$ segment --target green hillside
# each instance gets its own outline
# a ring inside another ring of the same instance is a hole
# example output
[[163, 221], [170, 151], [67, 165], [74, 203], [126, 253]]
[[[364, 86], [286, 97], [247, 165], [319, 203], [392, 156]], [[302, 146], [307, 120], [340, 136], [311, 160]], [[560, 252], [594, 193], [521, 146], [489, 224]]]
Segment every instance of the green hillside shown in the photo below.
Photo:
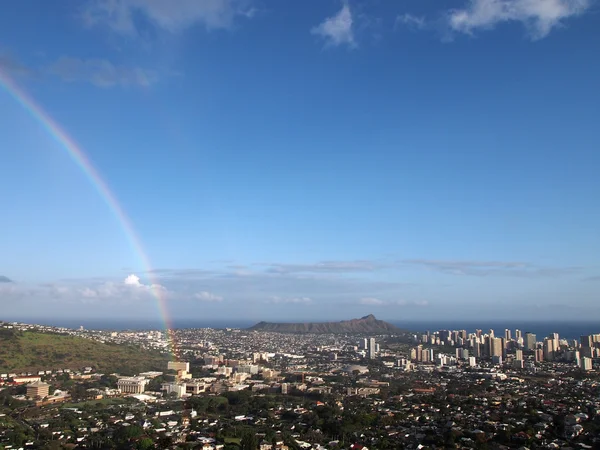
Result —
[[134, 346], [111, 344], [106, 344], [78, 337], [58, 334], [35, 332], [23, 332], [5, 329], [0, 331], [0, 373], [63, 369], [78, 369], [88, 366], [94, 367], [97, 371], [107, 373], [117, 372], [124, 374], [131, 374], [149, 370], [165, 370], [168, 357], [154, 352], [146, 351]]

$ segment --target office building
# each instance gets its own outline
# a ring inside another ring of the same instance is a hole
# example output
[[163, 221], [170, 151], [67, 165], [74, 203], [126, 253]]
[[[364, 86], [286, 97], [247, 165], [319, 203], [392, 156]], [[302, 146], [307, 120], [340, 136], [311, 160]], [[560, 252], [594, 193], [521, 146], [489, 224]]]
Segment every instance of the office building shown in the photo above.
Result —
[[182, 371], [189, 372], [189, 362], [177, 361], [169, 361], [167, 365], [167, 370]]
[[518, 360], [523, 360], [523, 351], [519, 349], [518, 348], [515, 352], [515, 359]]
[[591, 371], [592, 369], [592, 359], [587, 357], [582, 357], [584, 358], [581, 358], [580, 366], [582, 370], [587, 371]]
[[177, 398], [181, 398], [186, 392], [186, 384], [184, 383], [163, 383], [161, 387], [162, 387], [163, 392], [164, 390], [167, 394], [171, 394], [174, 393], [176, 397]]
[[476, 366], [476, 358], [472, 356], [470, 357], [469, 358], [469, 366], [472, 367]]
[[236, 371], [239, 373], [246, 373], [251, 374], [253, 375], [258, 374], [259, 369], [258, 365], [247, 364], [243, 364], [236, 367]]
[[524, 361], [521, 359], [514, 359], [513, 362], [513, 368], [518, 369], [523, 369], [524, 365]]
[[591, 348], [593, 345], [593, 337], [590, 335], [585, 335], [587, 336], [582, 336], [580, 337], [581, 347], [587, 348]]
[[543, 349], [540, 348], [535, 350], [535, 360], [536, 362], [540, 362], [544, 360], [544, 353]]
[[544, 361], [553, 361], [555, 357], [555, 354], [554, 339], [549, 338], [545, 338], [543, 342], [543, 357]]
[[526, 332], [525, 334], [524, 345], [525, 349], [530, 351], [535, 350], [536, 346], [536, 336], [535, 334], [530, 332]]
[[370, 359], [374, 359], [376, 354], [376, 345], [375, 338], [370, 338], [368, 342], [367, 355], [368, 358]]
[[145, 388], [149, 381], [143, 377], [127, 377], [117, 380], [117, 388], [123, 393], [136, 394], [140, 394], [144, 392]]
[[497, 338], [491, 337], [490, 340], [490, 346], [489, 355], [492, 357], [499, 356], [497, 357], [502, 357], [503, 355], [503, 339], [501, 338]]
[[557, 333], [551, 333], [548, 337], [548, 338], [553, 340], [553, 344], [555, 352], [556, 352], [559, 350], [560, 344], [559, 334]]
[[34, 398], [43, 398], [49, 396], [49, 391], [50, 385], [41, 381], [35, 381], [35, 382], [28, 384], [26, 389], [26, 393], [27, 397]]
[[515, 339], [518, 340], [522, 338], [522, 334], [521, 330], [517, 329], [515, 331]]
[[511, 339], [511, 330], [509, 329], [505, 329], [505, 336], [504, 336], [506, 341], [510, 341]]

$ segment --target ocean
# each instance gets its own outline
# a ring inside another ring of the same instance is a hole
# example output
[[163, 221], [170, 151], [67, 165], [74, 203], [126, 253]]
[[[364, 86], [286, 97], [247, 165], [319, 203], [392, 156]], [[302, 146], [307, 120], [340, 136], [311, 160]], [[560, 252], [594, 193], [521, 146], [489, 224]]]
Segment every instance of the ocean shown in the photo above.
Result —
[[[497, 336], [503, 336], [506, 328], [510, 329], [512, 337], [514, 337], [516, 328], [524, 332], [534, 332], [539, 340], [552, 333], [559, 333], [560, 338], [577, 339], [582, 335], [600, 333], [600, 321], [491, 321], [487, 320], [475, 321], [456, 321], [452, 320], [444, 321], [396, 321], [390, 320], [389, 322], [403, 329], [418, 332], [445, 330], [466, 330], [473, 333], [475, 329], [482, 329], [485, 334], [492, 328]], [[159, 330], [164, 328], [164, 324], [159, 321], [143, 320], [103, 319], [47, 319], [5, 318], [4, 320], [16, 321], [77, 329], [81, 326], [87, 329], [106, 330]], [[221, 319], [217, 320], [203, 319], [194, 320], [190, 319], [176, 320], [171, 323], [174, 328], [247, 328], [254, 325], [256, 321], [229, 319]]]

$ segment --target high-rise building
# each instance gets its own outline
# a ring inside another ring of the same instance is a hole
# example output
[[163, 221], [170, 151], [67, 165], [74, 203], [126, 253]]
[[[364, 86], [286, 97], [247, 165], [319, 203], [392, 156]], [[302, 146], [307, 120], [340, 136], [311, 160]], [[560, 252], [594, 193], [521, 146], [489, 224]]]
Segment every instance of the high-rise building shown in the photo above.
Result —
[[515, 353], [515, 359], [518, 360], [523, 360], [523, 351], [519, 349], [517, 349]]
[[592, 369], [592, 359], [587, 357], [582, 357], [584, 358], [581, 358], [580, 366], [582, 370], [587, 371], [591, 371]]
[[526, 332], [525, 335], [524, 345], [526, 350], [535, 350], [536, 346], [536, 336], [535, 334], [530, 332]]
[[540, 348], [535, 350], [535, 360], [536, 362], [540, 362], [544, 360], [544, 353], [543, 349]]
[[375, 338], [370, 338], [368, 342], [367, 355], [368, 358], [370, 359], [374, 359], [376, 354], [376, 343]]
[[581, 345], [582, 347], [586, 347], [588, 348], [593, 346], [593, 337], [590, 335], [582, 335], [580, 338]]
[[494, 332], [494, 330], [492, 329], [490, 329], [488, 334], [489, 334], [490, 337], [495, 337]]
[[506, 341], [510, 341], [511, 339], [511, 330], [509, 329], [505, 329], [505, 334], [504, 336]]
[[559, 334], [557, 333], [551, 333], [548, 337], [553, 340], [553, 343], [555, 352], [559, 350], [560, 344]]
[[553, 361], [555, 356], [554, 339], [550, 338], [545, 338], [543, 342], [543, 357], [545, 361]]
[[515, 331], [515, 339], [518, 340], [522, 337], [522, 333], [521, 330], [517, 329]]
[[503, 353], [503, 342], [502, 338], [497, 338], [491, 337], [490, 340], [490, 356], [493, 357], [495, 356], [502, 357]]

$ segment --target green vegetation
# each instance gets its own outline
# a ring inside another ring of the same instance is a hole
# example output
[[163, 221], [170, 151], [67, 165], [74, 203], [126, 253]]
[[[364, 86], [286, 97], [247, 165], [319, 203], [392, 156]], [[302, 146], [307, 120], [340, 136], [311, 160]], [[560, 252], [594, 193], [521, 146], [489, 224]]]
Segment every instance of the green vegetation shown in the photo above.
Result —
[[14, 372], [69, 368], [74, 369], [90, 366], [101, 372], [118, 372], [124, 374], [132, 374], [149, 370], [164, 370], [167, 360], [167, 356], [141, 349], [133, 346], [102, 343], [83, 338], [59, 334], [32, 332], [22, 332], [4, 329], [0, 335], [0, 372]]

